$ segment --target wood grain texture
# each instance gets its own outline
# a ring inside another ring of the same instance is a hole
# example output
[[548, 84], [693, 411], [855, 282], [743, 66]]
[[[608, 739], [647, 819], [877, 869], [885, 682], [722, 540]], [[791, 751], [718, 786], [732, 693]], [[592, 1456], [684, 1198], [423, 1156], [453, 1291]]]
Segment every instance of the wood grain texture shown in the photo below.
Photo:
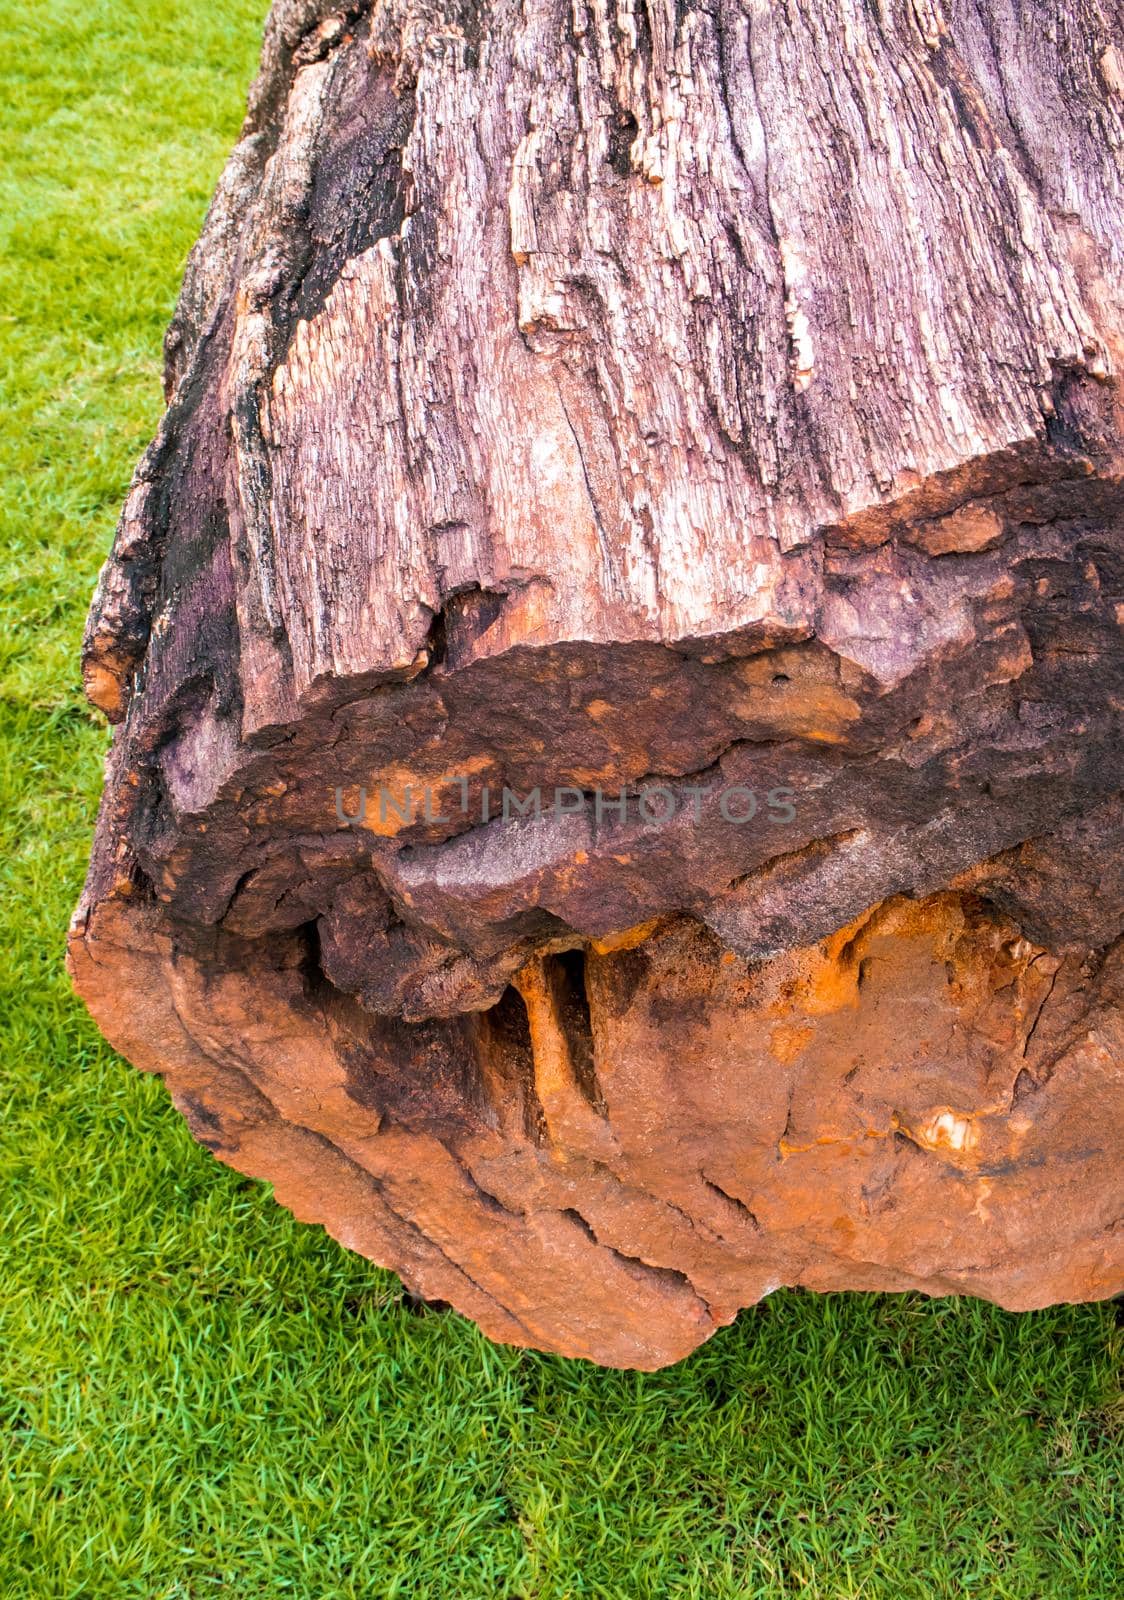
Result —
[[[1124, 1289], [1115, 1147], [1122, 1131], [1119, 1000], [1124, 578], [1120, 368], [1124, 357], [1124, 38], [1117, 10], [1087, 0], [975, 3], [444, 3], [277, 1], [243, 130], [190, 261], [166, 348], [167, 414], [137, 471], [91, 613], [83, 658], [88, 695], [117, 725], [87, 886], [71, 932], [71, 968], [104, 1031], [138, 1064], [160, 1072], [222, 1158], [277, 1182], [281, 1198], [504, 1338], [639, 1366], [674, 1359], [774, 1284], [968, 1290], [1021, 1306]], [[542, 817], [503, 810], [503, 792], [548, 797]], [[855, 1027], [868, 1039], [854, 1078], [836, 1082]], [[653, 819], [636, 793], [670, 794], [673, 816]], [[730, 821], [732, 791], [754, 795], [755, 817]]]

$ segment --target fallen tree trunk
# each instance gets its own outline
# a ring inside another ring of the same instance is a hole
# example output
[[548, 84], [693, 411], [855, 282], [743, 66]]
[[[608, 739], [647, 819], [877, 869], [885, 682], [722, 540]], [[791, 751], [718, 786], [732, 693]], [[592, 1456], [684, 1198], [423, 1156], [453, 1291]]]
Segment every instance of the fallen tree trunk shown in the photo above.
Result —
[[1018, 1309], [1124, 1290], [1119, 1141], [1124, 1130], [1121, 429], [1123, 53], [1109, 10], [1091, 0], [789, 5], [358, 3], [278, 0], [244, 129], [192, 257], [167, 346], [168, 413], [135, 478], [89, 622], [84, 663], [88, 695], [117, 724], [88, 882], [70, 935], [71, 972], [106, 1036], [139, 1066], [162, 1074], [198, 1138], [293, 1209], [507, 1341], [643, 1368], [675, 1360], [776, 1285], [974, 1293]]

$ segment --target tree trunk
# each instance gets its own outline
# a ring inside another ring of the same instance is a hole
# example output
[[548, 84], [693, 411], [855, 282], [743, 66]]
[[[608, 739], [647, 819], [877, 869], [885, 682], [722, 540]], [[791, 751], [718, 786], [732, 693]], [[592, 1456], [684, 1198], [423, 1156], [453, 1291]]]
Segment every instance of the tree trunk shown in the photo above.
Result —
[[1124, 926], [1122, 449], [1124, 50], [1114, 9], [1095, 0], [797, 1], [587, 0], [383, 0], [332, 13], [324, 0], [277, 0], [244, 128], [193, 254], [166, 347], [168, 413], [135, 478], [89, 622], [84, 665], [89, 697], [117, 723], [92, 863], [69, 945], [75, 983], [114, 1046], [165, 1079], [197, 1137], [235, 1168], [271, 1180], [282, 1203], [509, 1341], [639, 1368], [675, 1361], [777, 1285], [978, 1294], [1017, 1309], [1123, 1290]]

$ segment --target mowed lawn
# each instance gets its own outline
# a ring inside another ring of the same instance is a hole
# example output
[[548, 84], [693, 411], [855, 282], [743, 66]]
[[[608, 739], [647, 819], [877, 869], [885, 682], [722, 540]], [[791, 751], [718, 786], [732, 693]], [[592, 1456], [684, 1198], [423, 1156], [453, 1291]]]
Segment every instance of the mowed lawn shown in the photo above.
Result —
[[85, 608], [132, 466], [160, 415], [159, 350], [183, 262], [236, 129], [255, 60], [263, 7], [240, 0], [63, 0], [46, 10], [2, 0], [3, 238], [0, 374], [3, 390], [3, 841], [0, 1363], [0, 1600], [410, 1597], [644, 1600], [741, 1596], [920, 1600], [957, 1596], [1112, 1600], [1124, 1592], [1119, 1513], [1124, 1414], [1114, 1305], [1084, 1306], [1015, 1317], [976, 1303], [778, 1293], [676, 1369], [641, 1377], [493, 1347], [457, 1316], [409, 1311], [396, 1281], [275, 1208], [265, 1187], [238, 1178], [193, 1144], [160, 1087], [113, 1056], [71, 996], [61, 961], [64, 928], [82, 878], [107, 735], [80, 698], [77, 656]]

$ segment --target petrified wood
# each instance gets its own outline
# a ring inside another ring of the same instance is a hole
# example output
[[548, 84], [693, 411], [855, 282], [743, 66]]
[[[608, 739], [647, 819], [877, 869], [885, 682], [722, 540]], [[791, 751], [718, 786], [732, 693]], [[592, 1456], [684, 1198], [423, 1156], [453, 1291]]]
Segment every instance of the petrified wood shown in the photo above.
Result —
[[1016, 1310], [1124, 1290], [1124, 879], [1122, 450], [1124, 51], [1115, 10], [1091, 0], [734, 3], [397, 0], [333, 11], [319, 0], [278, 0], [244, 128], [191, 259], [166, 348], [168, 411], [135, 477], [90, 618], [83, 663], [89, 697], [116, 725], [90, 871], [69, 944], [75, 982], [108, 1038], [141, 1068], [161, 1073], [197, 1137], [235, 1168], [271, 1180], [280, 1201], [504, 1340], [639, 1368], [675, 1361], [776, 1285], [979, 1294]]

